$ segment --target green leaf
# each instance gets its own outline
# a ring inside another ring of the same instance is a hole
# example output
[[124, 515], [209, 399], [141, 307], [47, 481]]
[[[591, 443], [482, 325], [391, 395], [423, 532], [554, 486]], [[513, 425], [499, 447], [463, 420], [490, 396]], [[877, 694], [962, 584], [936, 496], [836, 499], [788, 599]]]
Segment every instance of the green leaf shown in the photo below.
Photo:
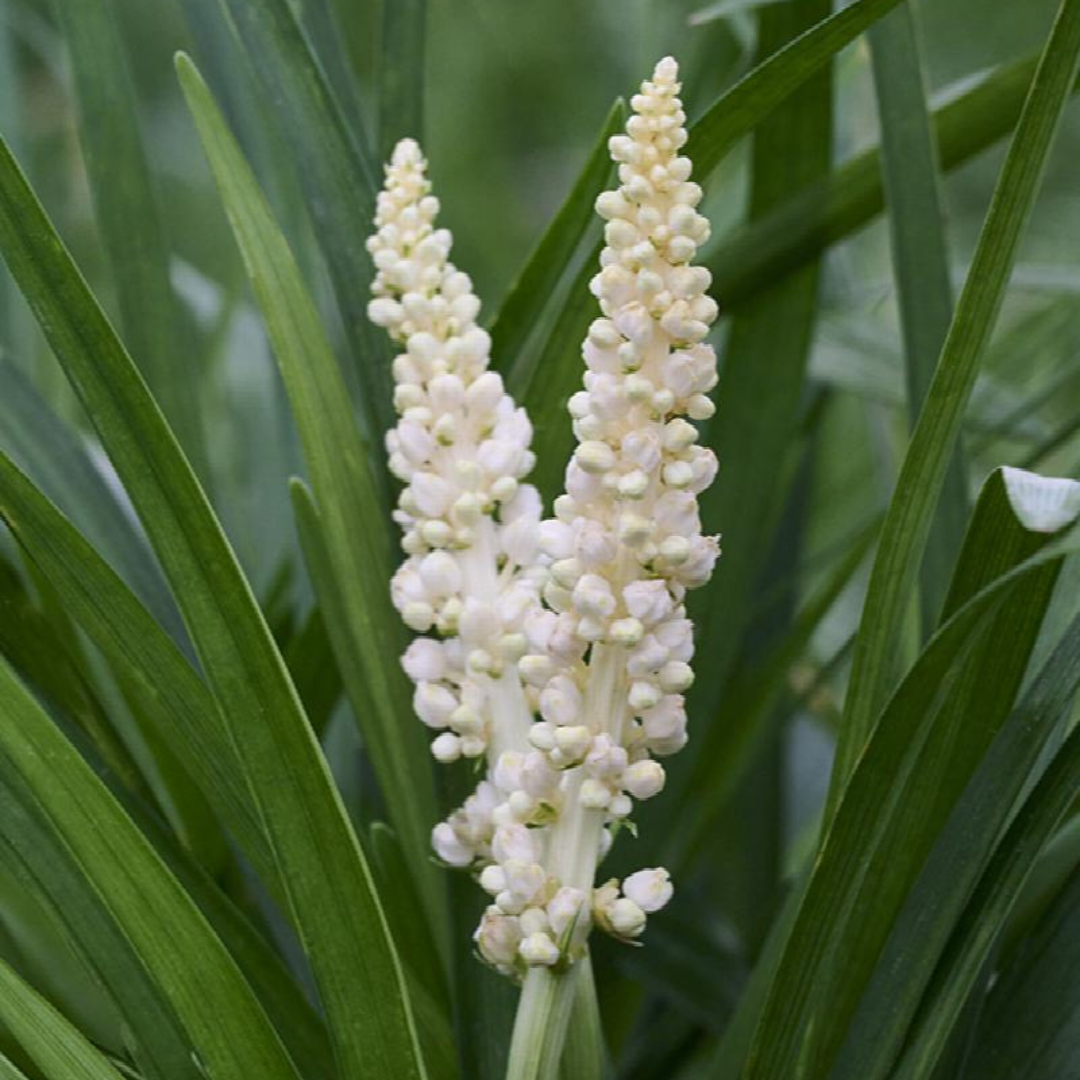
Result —
[[[142, 703], [164, 737], [177, 749], [222, 820], [228, 823], [272, 891], [281, 896], [277, 873], [237, 766], [231, 764], [231, 745], [224, 742], [212, 697], [173, 644], [67, 522], [4, 459], [0, 458], [0, 511], [26, 549], [32, 549], [42, 569], [74, 616], [83, 620], [84, 629], [124, 674], [133, 699]], [[156, 846], [234, 953], [289, 1045], [308, 1066], [319, 1062], [317, 1035], [311, 1031], [319, 1025], [304, 1002], [256, 938], [198, 871], [169, 849], [159, 837]], [[159, 828], [144, 813], [139, 820], [145, 831]], [[119, 983], [126, 986], [130, 980], [122, 976]]]
[[972, 1053], [964, 1073], [985, 1080], [1027, 1080], [1075, 1075], [1080, 1069], [1080, 1003], [1076, 975], [1080, 959], [1080, 872], [1076, 872], [1022, 945], [1020, 953], [998, 974], [972, 1045]]
[[[719, 96], [690, 128], [690, 137], [684, 152], [693, 160], [698, 180], [707, 177], [740, 137], [755, 129], [764, 118], [825, 66], [832, 57], [896, 5], [900, 0], [857, 0], [844, 9], [822, 20], [760, 63], [734, 86]], [[774, 14], [763, 8], [761, 17]]]
[[[22, 845], [21, 857], [41, 861], [50, 853], [58, 860], [51, 880], [41, 882], [64, 919], [79, 919], [81, 906], [95, 899], [143, 973], [152, 995], [177, 1037], [174, 1060], [154, 1059], [156, 1073], [162, 1076], [198, 1076], [200, 1060], [208, 1072], [298, 1080], [298, 1076], [266, 1018], [228, 954], [188, 897], [123, 811], [4, 663], [0, 660], [0, 706], [8, 722], [0, 726], [0, 781], [18, 809], [7, 820], [4, 844]], [[23, 814], [37, 819], [37, 846], [50, 849], [31, 851]], [[83, 938], [80, 945], [102, 964], [104, 940]], [[151, 1028], [129, 1012], [125, 1016], [139, 1037]], [[61, 907], [55, 890], [63, 890], [69, 902]]]
[[[905, 3], [868, 31], [881, 135], [882, 172], [888, 203], [892, 258], [904, 348], [908, 414], [914, 428], [951, 322], [953, 307], [949, 264], [938, 184], [938, 163], [928, 116], [926, 82], [916, 11], [912, 3]], [[963, 537], [968, 513], [967, 482], [961, 448], [957, 447], [948, 468], [930, 533], [921, 576], [921, 615], [925, 638], [934, 629]]]
[[[689, 139], [685, 152], [693, 160], [696, 179], [703, 183], [732, 147], [830, 61], [832, 57], [900, 1], [896, 0], [857, 0], [842, 11], [822, 21], [771, 56], [715, 100], [689, 130]], [[600, 137], [568, 197], [504, 299], [491, 328], [495, 362], [505, 370], [514, 363], [569, 260], [593, 220], [591, 205], [605, 183], [610, 162], [606, 149], [607, 137], [621, 126], [623, 103], [616, 102], [602, 129]], [[508, 375], [512, 392], [517, 377]]]
[[119, 301], [125, 342], [139, 363], [143, 375], [199, 475], [207, 480], [209, 468], [200, 408], [198, 370], [192, 368], [189, 349], [183, 347], [187, 330], [173, 296], [169, 272], [169, 250], [159, 214], [156, 194], [140, 133], [137, 103], [112, 0], [72, 4], [61, 1], [55, 5], [70, 57], [79, 111], [79, 133], [98, 222]]
[[262, 817], [291, 905], [291, 912], [307, 949], [342, 1070], [377, 1076], [423, 1076], [403, 978], [366, 863], [284, 665], [249, 588], [205, 496], [136, 369], [90, 293], [5, 145], [0, 143], [0, 248], [102, 439], [144, 525], [168, 577]]
[[961, 915], [966, 902], [985, 867], [1041, 752], [1047, 747], [1080, 685], [1080, 621], [1076, 619], [996, 738], [937, 843], [896, 924], [874, 980], [865, 995], [835, 1073], [836, 1077], [868, 1078], [889, 1076], [893, 1055], [897, 1055], [925, 988], [934, 976], [954, 924], [962, 935], [968, 923]]
[[227, 949], [258, 999], [293, 1060], [307, 1080], [335, 1080], [336, 1069], [325, 1023], [315, 1010], [301, 987], [263, 935], [201, 867], [182, 851], [143, 806], [110, 785], [110, 789], [204, 916]]
[[726, 687], [722, 711], [732, 722], [717, 721], [706, 727], [695, 756], [694, 769], [687, 784], [688, 800], [680, 814], [680, 828], [668, 837], [662, 864], [669, 867], [684, 865], [702, 853], [702, 849], [715, 835], [716, 819], [746, 773], [750, 761], [787, 714], [780, 704], [791, 695], [786, 688], [792, 666], [803, 656], [811, 638], [862, 565], [877, 538], [880, 521], [876, 520], [855, 542], [817, 592], [808, 599], [793, 621], [789, 631], [761, 663], [739, 672]]
[[[963, 919], [940, 962], [934, 984], [923, 999], [919, 1022], [912, 1034], [904, 1058], [894, 1074], [898, 1080], [918, 1080], [926, 1075], [938, 1058], [1002, 928], [1040, 854], [1077, 795], [1077, 777], [1080, 773], [1080, 727], [1065, 740], [1002, 838], [963, 914]], [[1068, 644], [1070, 673], [1075, 678], [1077, 635], [1073, 633]], [[1010, 1030], [1018, 1035], [1018, 1029], [1010, 1024]]]
[[[806, 369], [818, 313], [819, 267], [807, 266], [802, 274], [760, 294], [734, 313], [723, 365], [723, 391], [718, 396], [716, 417], [705, 434], [724, 466], [724, 479], [701, 495], [701, 513], [706, 531], [724, 534], [723, 562], [710, 586], [691, 602], [700, 652], [711, 659], [698, 676], [688, 703], [692, 715], [704, 718], [706, 733], [714, 722], [740, 723], [733, 715], [718, 721], [725, 683], [741, 647], [753, 596], [768, 557], [777, 522], [795, 477], [792, 448], [799, 425]], [[760, 217], [798, 188], [828, 172], [831, 158], [832, 106], [831, 68], [815, 63], [813, 77], [807, 78], [799, 95], [786, 101], [754, 129], [750, 217]], [[801, 0], [797, 3], [766, 7], [759, 12], [760, 52], [766, 55], [789, 40], [804, 41], [803, 28], [828, 14], [829, 4], [820, 0]], [[763, 828], [747, 846], [753, 850], [774, 841], [778, 807], [769, 785], [751, 782], [747, 787], [750, 803], [737, 811]], [[690, 762], [674, 760], [669, 776], [667, 811], [661, 833], [671, 836], [675, 819], [686, 802]], [[771, 903], [766, 895], [775, 887], [775, 860], [761, 858], [755, 850], [746, 856], [746, 865], [765, 871], [743, 901], [746, 911], [760, 911]], [[767, 395], [762, 393], [761, 356], [771, 356]]]
[[[228, 13], [236, 39], [246, 53], [269, 109], [267, 115], [283, 144], [290, 148], [316, 238], [327, 266], [353, 364], [359, 376], [365, 432], [373, 446], [381, 446], [382, 433], [394, 423], [388, 346], [383, 333], [369, 322], [365, 314], [374, 270], [365, 244], [374, 214], [374, 198], [380, 170], [364, 156], [362, 142], [352, 137], [316, 58], [287, 0], [219, 0]], [[376, 469], [381, 469], [382, 455], [375, 454]]]
[[285, 649], [285, 658], [293, 681], [314, 730], [320, 738], [342, 693], [342, 678], [335, 658], [325, 618], [318, 607], [312, 607], [300, 628], [290, 639]]
[[0, 1019], [38, 1066], [48, 1075], [62, 1076], [66, 1080], [121, 1080], [120, 1075], [91, 1043], [43, 998], [18, 976], [14, 970], [0, 959]]
[[396, 142], [405, 137], [411, 137], [423, 143], [423, 107], [426, 41], [427, 0], [398, 0], [383, 5], [382, 50], [380, 55], [378, 96], [379, 106], [379, 145], [381, 157], [389, 161]]
[[168, 630], [178, 644], [186, 645], [187, 637], [167, 585], [142, 533], [91, 459], [83, 442], [51, 409], [22, 372], [11, 362], [0, 358], [0, 381], [5, 389], [0, 401], [0, 444], [10, 457], [86, 535], [88, 539], [154, 614], [156, 620]]
[[25, 1074], [21, 1071], [0, 1051], [0, 1080], [28, 1080]]
[[[311, 480], [330, 576], [318, 593], [328, 613], [333, 606], [335, 631], [330, 638], [393, 824], [408, 852], [410, 868], [434, 926], [442, 917], [438, 871], [430, 859], [430, 830], [437, 819], [430, 758], [423, 726], [413, 720], [409, 684], [398, 663], [386, 661], [403, 653], [406, 636], [389, 594], [391, 540], [365, 450], [353, 419], [343, 381], [298, 268], [243, 157], [198, 72], [186, 57], [179, 57], [177, 69], [255, 293], [288, 392]], [[327, 588], [338, 594], [330, 602]]]
[[217, 813], [271, 887], [276, 884], [277, 871], [266, 840], [256, 804], [243, 781], [241, 769], [211, 693], [171, 639], [113, 571], [78, 532], [7, 458], [0, 452], [0, 515], [43, 577], [48, 581], [66, 610], [113, 665], [132, 700], [181, 760]]
[[[505, 373], [508, 390], [517, 401], [523, 400], [525, 389], [533, 383], [545, 351], [539, 347], [526, 349], [572, 260], [592, 226], [599, 228], [594, 206], [597, 195], [606, 187], [613, 172], [613, 165], [608, 148], [609, 138], [624, 128], [626, 117], [625, 103], [620, 99], [615, 102], [575, 183], [500, 303], [490, 327], [493, 365]], [[577, 299], [580, 285], [576, 284], [566, 298], [572, 305]], [[535, 423], [542, 416], [529, 410]]]
[[997, 318], [1020, 238], [1032, 209], [1057, 126], [1076, 77], [1080, 54], [1080, 0], [1064, 0], [1032, 85], [999, 179], [957, 308], [886, 515], [856, 641], [830, 793], [830, 807], [834, 807], [894, 679], [897, 643], [914, 580], [923, 557], [931, 523], [979, 364]]
[[[945, 824], [1007, 716], [1030, 656], [1061, 563], [1061, 552], [1077, 542], [1071, 534], [1051, 544], [1049, 532], [1030, 530], [1026, 499], [1015, 497], [1008, 473], [997, 472], [988, 481], [975, 512], [946, 605], [947, 619], [890, 701], [865, 747], [821, 847], [757, 1029], [747, 1080], [785, 1074], [798, 1066], [806, 1080], [829, 1075], [877, 965], [889, 976], [905, 965], [882, 961], [893, 925]], [[861, 1061], [864, 1070], [887, 1062], [887, 1026], [901, 1023], [905, 1001], [884, 992], [885, 1014], [867, 1028], [874, 1061]], [[1041, 487], [1057, 491], [1062, 481], [1042, 481]], [[916, 909], [934, 915], [940, 908], [929, 904]], [[918, 953], [907, 940], [907, 959]], [[924, 927], [927, 944], [934, 935]]]
[[587, 286], [599, 267], [599, 248], [589, 251], [576, 274], [571, 277], [564, 301], [558, 308], [557, 317], [548, 320], [530, 344], [528, 352], [536, 357], [536, 362], [526, 383], [510, 391], [530, 416], [534, 430], [532, 448], [538, 462], [529, 478], [548, 506], [563, 489], [566, 464], [574, 448], [575, 439], [567, 405], [570, 396], [581, 387], [583, 374], [581, 348], [590, 324], [597, 316], [599, 309]]
[[[713, 291], [733, 306], [758, 290], [774, 283], [872, 220], [885, 207], [880, 148], [870, 148], [845, 163], [828, 178], [799, 192], [764, 218], [727, 235], [706, 261], [714, 277]], [[959, 166], [1000, 139], [1015, 127], [1035, 69], [1036, 58], [1027, 58], [1001, 66], [969, 90], [933, 111], [931, 119], [941, 168], [947, 171]]]

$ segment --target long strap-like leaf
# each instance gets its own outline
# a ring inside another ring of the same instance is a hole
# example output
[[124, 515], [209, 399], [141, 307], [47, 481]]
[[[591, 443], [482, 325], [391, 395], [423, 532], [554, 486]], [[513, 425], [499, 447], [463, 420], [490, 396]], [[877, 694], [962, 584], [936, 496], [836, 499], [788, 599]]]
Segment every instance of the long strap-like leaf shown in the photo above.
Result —
[[67, 1080], [121, 1080], [121, 1075], [91, 1043], [8, 965], [0, 958], [0, 1023], [12, 1033], [23, 1049], [46, 1075], [63, 1077]]
[[248, 585], [201, 488], [146, 387], [4, 144], [0, 150], [0, 249], [95, 426], [137, 510], [168, 577], [225, 722], [275, 856], [303, 943], [307, 949], [343, 1073], [383, 1078], [424, 1075], [403, 976], [369, 870], [284, 665]]
[[[298, 1080], [299, 1075], [235, 964], [191, 900], [107, 790], [14, 675], [5, 660], [0, 662], [0, 782], [30, 821], [36, 819], [42, 829], [39, 850], [26, 854], [38, 859], [51, 847], [83, 889], [101, 905], [141, 967], [161, 1004], [189, 1044], [187, 1052], [172, 1068], [182, 1065], [186, 1075], [199, 1075], [192, 1065], [192, 1055], [214, 1076], [258, 1076], [270, 1080]], [[5, 819], [5, 844], [21, 844], [26, 826], [20, 817]], [[158, 1059], [159, 1075], [170, 1076], [168, 1064]], [[96, 943], [82, 943], [91, 956]], [[41, 880], [48, 874], [39, 867], [35, 874]]]
[[936, 504], [985, 347], [995, 326], [1022, 233], [1032, 209], [1061, 114], [1068, 100], [1080, 62], [1080, 0], [1063, 0], [1004, 164], [956, 312], [887, 513], [863, 611], [846, 698], [829, 803], [834, 809], [895, 677], [895, 653], [911, 591], [922, 560]]
[[342, 675], [394, 826], [406, 846], [410, 866], [433, 927], [443, 915], [442, 880], [430, 858], [430, 831], [437, 817], [430, 758], [423, 726], [413, 721], [409, 684], [396, 659], [405, 648], [404, 628], [391, 603], [389, 587], [391, 541], [370, 464], [351, 412], [343, 379], [296, 262], [247, 163], [199, 73], [186, 57], [178, 58], [178, 72], [262, 313], [292, 406], [319, 513], [319, 526], [332, 570], [333, 597], [319, 589], [322, 606], [341, 614], [333, 641]]

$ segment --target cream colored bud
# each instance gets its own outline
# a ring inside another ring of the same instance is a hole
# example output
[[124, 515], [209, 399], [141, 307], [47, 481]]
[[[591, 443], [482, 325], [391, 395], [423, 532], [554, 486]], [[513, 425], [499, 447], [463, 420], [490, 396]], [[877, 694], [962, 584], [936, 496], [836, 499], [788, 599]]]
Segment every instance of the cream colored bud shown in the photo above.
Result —
[[645, 759], [633, 763], [624, 770], [621, 781], [623, 787], [632, 797], [643, 800], [650, 798], [657, 794], [663, 789], [666, 777], [663, 767], [657, 762], [651, 759]]
[[633, 938], [639, 936], [644, 929], [647, 921], [644, 911], [632, 900], [622, 897], [614, 902], [606, 912], [607, 919], [613, 931], [619, 936], [627, 938]]
[[615, 452], [607, 443], [593, 440], [584, 442], [579, 445], [575, 453], [575, 459], [582, 470], [587, 473], [595, 475], [603, 473], [609, 470], [614, 466], [616, 459]]

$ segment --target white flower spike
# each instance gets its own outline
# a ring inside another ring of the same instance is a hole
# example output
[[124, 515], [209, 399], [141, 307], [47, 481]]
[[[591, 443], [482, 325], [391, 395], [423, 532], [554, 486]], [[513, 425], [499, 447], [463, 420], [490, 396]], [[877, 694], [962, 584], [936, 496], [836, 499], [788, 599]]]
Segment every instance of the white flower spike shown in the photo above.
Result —
[[472, 869], [491, 901], [476, 932], [477, 951], [493, 966], [512, 977], [566, 967], [582, 954], [592, 924], [631, 942], [673, 894], [667, 870], [654, 867], [596, 888], [596, 868], [610, 846], [613, 826], [630, 817], [634, 800], [658, 795], [666, 780], [660, 758], [687, 742], [683, 693], [691, 686], [692, 628], [683, 606], [685, 591], [707, 581], [718, 553], [716, 538], [702, 536], [696, 497], [716, 476], [716, 460], [690, 421], [710, 417], [717, 362], [704, 338], [717, 313], [706, 269], [689, 265], [709, 226], [695, 210], [701, 194], [679, 149], [687, 142], [675, 61], [666, 57], [634, 98], [627, 133], [609, 141], [621, 185], [596, 201], [607, 223], [600, 271], [591, 284], [602, 310], [583, 346], [584, 386], [568, 403], [578, 444], [552, 519], [540, 523], [539, 496], [523, 480], [533, 463], [530, 422], [487, 368], [490, 339], [476, 324], [479, 307], [468, 278], [449, 262], [450, 234], [433, 226], [437, 209], [417, 143], [405, 139], [393, 153], [369, 246], [378, 270], [368, 314], [405, 348], [393, 362], [399, 423], [386, 441], [392, 470], [405, 484], [397, 513], [407, 558], [392, 582], [393, 599], [406, 624], [419, 633], [401, 661], [416, 686], [413, 706], [420, 720], [437, 732], [431, 751], [441, 763], [484, 756], [488, 773], [469, 800], [433, 830], [433, 847], [445, 864]]
[[[524, 729], [529, 716], [516, 674], [504, 670], [525, 648], [521, 621], [536, 604], [538, 581], [521, 570], [533, 561], [532, 537], [541, 513], [536, 489], [520, 482], [533, 465], [529, 420], [505, 393], [500, 376], [487, 370], [490, 338], [475, 322], [480, 308], [469, 278], [449, 262], [451, 234], [433, 225], [438, 210], [418, 144], [409, 138], [396, 146], [377, 205], [376, 232], [367, 243], [377, 268], [368, 315], [405, 348], [393, 363], [399, 424], [386, 438], [392, 472], [405, 484], [395, 516], [405, 532], [402, 545], [408, 557], [392, 581], [392, 598], [407, 625], [420, 634], [401, 661], [416, 685], [414, 707], [421, 720], [438, 733], [431, 750], [440, 762], [482, 756], [489, 747], [524, 746]], [[462, 858], [442, 829], [441, 853], [454, 851], [453, 864]]]
[[715, 354], [704, 339], [717, 314], [707, 269], [689, 264], [710, 228], [696, 209], [702, 190], [689, 180], [691, 163], [678, 152], [687, 140], [675, 60], [664, 58], [633, 100], [626, 134], [610, 139], [611, 156], [619, 163], [620, 187], [599, 196], [596, 209], [607, 222], [600, 270], [590, 286], [602, 310], [584, 342], [585, 385], [568, 403], [579, 443], [566, 472], [566, 493], [555, 501], [555, 518], [540, 525], [539, 543], [550, 561], [550, 576], [543, 593], [560, 647], [521, 658], [524, 670], [537, 673], [541, 719], [530, 732], [530, 743], [546, 752], [551, 768], [564, 771], [562, 813], [550, 831], [546, 869], [559, 886], [593, 891], [592, 915], [599, 926], [628, 941], [642, 934], [648, 914], [661, 908], [673, 894], [667, 870], [649, 869], [594, 890], [595, 866], [608, 841], [604, 829], [630, 815], [634, 799], [654, 797], [664, 786], [664, 769], [656, 759], [681, 749], [687, 738], [683, 695], [692, 682], [692, 628], [683, 606], [685, 591], [707, 581], [719, 552], [716, 538], [702, 535], [696, 497], [717, 475], [713, 451], [700, 447], [694, 421], [713, 415], [709, 393], [717, 382]]

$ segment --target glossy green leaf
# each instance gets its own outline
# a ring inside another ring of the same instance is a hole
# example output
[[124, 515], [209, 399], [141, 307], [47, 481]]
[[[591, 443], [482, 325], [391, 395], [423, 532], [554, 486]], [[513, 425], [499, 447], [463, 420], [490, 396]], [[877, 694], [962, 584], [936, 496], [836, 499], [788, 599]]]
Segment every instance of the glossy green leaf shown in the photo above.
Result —
[[52, 410], [23, 373], [10, 361], [0, 358], [0, 379], [5, 391], [0, 397], [0, 446], [64, 513], [78, 526], [178, 643], [186, 643], [186, 634], [167, 585], [141, 532], [91, 459], [84, 443]]
[[[547, 353], [535, 344], [527, 348], [573, 257], [593, 225], [599, 233], [599, 221], [594, 212], [595, 198], [607, 185], [614, 170], [607, 141], [625, 126], [626, 108], [621, 99], [616, 101], [604, 122], [600, 134], [572, 188], [503, 298], [490, 325], [493, 364], [505, 374], [508, 390], [516, 400], [522, 400], [526, 388], [536, 380], [538, 368]], [[566, 301], [572, 305], [577, 301], [579, 285], [575, 284]], [[547, 379], [549, 365], [545, 362], [542, 379]]]
[[723, 714], [734, 719], [729, 724], [719, 721], [706, 727], [687, 790], [691, 794], [679, 827], [668, 839], [663, 864], [668, 867], [687, 863], [713, 839], [717, 816], [745, 774], [750, 760], [786, 713], [778, 705], [791, 694], [786, 688], [792, 666], [803, 656], [811, 637], [864, 562], [877, 537], [879, 521], [862, 533], [819, 589], [799, 611], [787, 633], [761, 664], [739, 672], [725, 690]]
[[[868, 32], [881, 133], [882, 174], [887, 198], [893, 268], [904, 348], [908, 411], [911, 427], [915, 425], [951, 322], [953, 306], [950, 270], [938, 181], [938, 162], [928, 116], [926, 78], [915, 6], [905, 2]], [[962, 449], [958, 446], [948, 467], [930, 533], [920, 579], [922, 624], [927, 637], [936, 623], [963, 536], [968, 513], [967, 483]]]
[[1080, 622], [1075, 620], [996, 738], [929, 857], [927, 865], [897, 922], [879, 968], [861, 1003], [858, 1014], [835, 1071], [837, 1078], [887, 1077], [925, 988], [935, 974], [954, 924], [962, 936], [969, 924], [960, 914], [1004, 830], [1012, 810], [1043, 749], [1048, 745], [1080, 686]]
[[[155, 1071], [162, 1076], [198, 1076], [200, 1061], [209, 1072], [298, 1080], [298, 1075], [252, 993], [223, 946], [149, 844], [4, 663], [0, 661], [0, 706], [10, 722], [0, 725], [0, 777], [9, 796], [13, 795], [22, 814], [37, 818], [39, 835], [64, 865], [43, 888], [82, 894], [76, 905], [96, 899], [135, 960], [163, 1013], [162, 1036], [172, 1027], [177, 1038], [172, 1062], [154, 1057]], [[18, 845], [28, 839], [18, 817], [6, 817], [10, 830], [4, 844]], [[83, 940], [84, 948], [96, 950], [100, 964], [102, 939]], [[70, 907], [56, 906], [65, 919], [79, 917]], [[45, 851], [29, 852], [24, 845], [23, 858], [43, 859]], [[136, 1040], [149, 1031], [151, 1022], [136, 1028]], [[135, 1029], [138, 1020], [128, 1013], [127, 1020]]]
[[0, 1050], [0, 1077], [3, 1080], [28, 1080], [25, 1074]]
[[43, 1072], [70, 1080], [120, 1080], [120, 1075], [94, 1045], [90, 1042], [9, 966], [0, 959], [0, 1023], [6, 1027]]
[[[350, 359], [359, 375], [366, 431], [373, 446], [380, 446], [382, 434], [393, 422], [389, 353], [384, 334], [367, 320], [366, 311], [374, 269], [365, 245], [374, 213], [374, 197], [381, 170], [364, 156], [364, 139], [353, 138], [321, 68], [288, 0], [219, 0], [228, 13], [237, 40], [247, 55], [268, 108], [267, 118], [290, 151], [316, 237], [327, 266], [349, 347]], [[377, 469], [382, 455], [375, 455]]]
[[256, 807], [243, 782], [242, 773], [211, 693], [187, 660], [134, 595], [70, 523], [4, 455], [0, 454], [0, 515], [73, 618], [113, 665], [133, 700], [164, 741], [184, 760], [186, 768], [251, 860], [273, 888], [277, 873]]
[[[1077, 777], [1080, 773], [1080, 727], [1069, 735], [1039, 780], [1001, 840], [965, 910], [963, 920], [942, 957], [935, 981], [923, 1000], [920, 1021], [911, 1036], [905, 1056], [895, 1074], [898, 1080], [916, 1080], [927, 1075], [939, 1056], [979, 974], [1041, 851], [1078, 794]], [[1070, 644], [1075, 649], [1076, 637]]]
[[423, 107], [426, 42], [427, 0], [399, 0], [383, 5], [383, 32], [379, 71], [379, 145], [382, 158], [389, 160], [396, 142], [404, 137], [411, 137], [423, 143]]
[[79, 133], [99, 227], [115, 285], [122, 318], [124, 340], [188, 456], [205, 482], [209, 477], [199, 395], [200, 383], [185, 342], [187, 330], [174, 299], [169, 272], [170, 253], [158, 210], [158, 201], [141, 136], [137, 104], [113, 0], [71, 4], [62, 1], [55, 6], [69, 54], [79, 110]]
[[[726, 236], [706, 261], [714, 276], [713, 291], [734, 305], [760, 289], [778, 281], [875, 218], [885, 207], [880, 147], [874, 147], [850, 159], [825, 180], [799, 192], [767, 216]], [[1016, 124], [1037, 63], [1033, 57], [1003, 65], [971, 88], [934, 110], [930, 118], [942, 170], [955, 169], [1006, 135]]]
[[992, 200], [968, 276], [884, 522], [855, 648], [829, 802], [834, 807], [894, 680], [897, 643], [912, 587], [921, 562], [935, 509], [982, 355], [996, 322], [1021, 235], [1031, 212], [1060, 117], [1075, 81], [1080, 57], [1080, 1], [1065, 0], [1038, 68]]
[[1021, 947], [1018, 955], [998, 975], [972, 1045], [972, 1051], [964, 1075], [992, 1080], [1034, 1080], [1045, 1077], [1066, 1077], [1080, 1072], [1080, 1002], [1076, 974], [1080, 959], [1080, 873], [1075, 873]]
[[423, 1074], [403, 979], [368, 868], [283, 663], [234, 556], [190, 468], [131, 361], [86, 286], [5, 145], [0, 153], [0, 249], [95, 425], [166, 572], [257, 803], [292, 907], [292, 914], [310, 957], [341, 1067], [378, 1076], [419, 1076]]
[[529, 348], [538, 361], [526, 383], [511, 391], [526, 410], [533, 424], [534, 433], [532, 448], [538, 462], [529, 478], [540, 492], [545, 504], [549, 505], [564, 489], [565, 468], [576, 443], [567, 404], [570, 396], [581, 388], [584, 371], [581, 355], [581, 348], [591, 322], [598, 317], [599, 308], [587, 285], [598, 270], [599, 248], [588, 252], [577, 273], [570, 280], [568, 290], [555, 318], [546, 323]]
[[[886, 947], [895, 921], [945, 824], [1007, 716], [1030, 656], [1060, 565], [1062, 551], [1076, 540], [1070, 533], [1050, 544], [1051, 530], [1032, 529], [1028, 498], [1015, 492], [1009, 473], [997, 472], [987, 483], [973, 517], [946, 605], [947, 619], [890, 701], [859, 757], [854, 774], [822, 843], [758, 1027], [746, 1080], [775, 1075], [798, 1065], [807, 1079], [829, 1075]], [[869, 1027], [875, 1063], [886, 1062], [884, 1020]], [[902, 1003], [885, 993], [890, 1018], [902, 1016]], [[1031, 478], [1043, 492], [1058, 490], [1063, 482]]]
[[[705, 732], [717, 724], [738, 725], [744, 718], [719, 715], [725, 684], [741, 647], [754, 593], [770, 553], [771, 540], [795, 479], [793, 445], [799, 426], [807, 364], [818, 315], [819, 267], [809, 264], [801, 274], [763, 292], [734, 312], [723, 364], [723, 391], [717, 395], [717, 415], [707, 428], [706, 439], [724, 465], [724, 480], [701, 494], [701, 514], [706, 532], [722, 534], [724, 554], [713, 583], [691, 602], [700, 652], [711, 659], [697, 677], [689, 701], [690, 714], [704, 719]], [[831, 68], [815, 62], [814, 75], [806, 77], [799, 94], [788, 99], [754, 129], [749, 215], [760, 218], [795, 190], [829, 172], [833, 106]], [[744, 789], [749, 802], [733, 812], [761, 830], [749, 840], [743, 862], [761, 872], [743, 901], [745, 911], [759, 911], [770, 905], [777, 860], [759, 857], [758, 850], [776, 842], [778, 805], [766, 783], [749, 782]], [[759, 12], [760, 53], [767, 56], [788, 40], [805, 40], [802, 30], [828, 15], [829, 4], [814, 0], [768, 7]], [[685, 801], [690, 762], [674, 760], [670, 772], [665, 833], [671, 833]], [[761, 356], [771, 357], [767, 395], [762, 393]]]
[[693, 160], [698, 178], [706, 177], [740, 137], [755, 129], [768, 114], [818, 72], [842, 49], [894, 7], [900, 0], [858, 0], [806, 30], [784, 47], [771, 55], [731, 88], [717, 98], [691, 127], [685, 153]]
[[333, 643], [342, 675], [395, 828], [408, 852], [410, 867], [434, 926], [440, 918], [440, 879], [430, 859], [430, 829], [437, 818], [427, 740], [422, 725], [412, 722], [411, 694], [404, 671], [386, 658], [403, 653], [406, 635], [389, 597], [391, 540], [364, 447], [351, 414], [343, 380], [324, 335], [317, 310], [306, 291], [295, 262], [244, 159], [195, 67], [183, 56], [178, 61], [179, 75], [257, 298], [291, 403], [309, 472], [331, 576], [326, 585], [336, 591]]

